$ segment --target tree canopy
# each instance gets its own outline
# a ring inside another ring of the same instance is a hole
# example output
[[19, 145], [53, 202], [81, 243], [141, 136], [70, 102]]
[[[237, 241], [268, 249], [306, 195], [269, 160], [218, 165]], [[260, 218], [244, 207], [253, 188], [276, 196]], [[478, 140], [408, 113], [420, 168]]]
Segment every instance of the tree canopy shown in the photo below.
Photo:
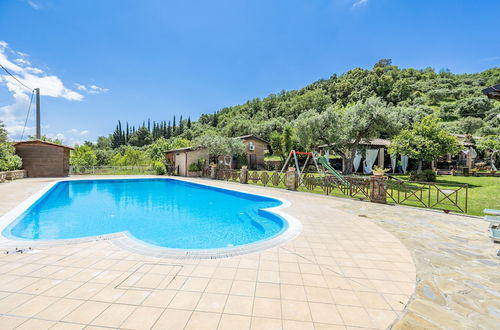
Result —
[[408, 129], [404, 129], [402, 132], [392, 139], [391, 144], [388, 149], [390, 154], [397, 154], [409, 156], [411, 158], [419, 160], [419, 166], [418, 170], [420, 173], [422, 166], [422, 161], [431, 161], [441, 156], [448, 154], [457, 154], [460, 150], [461, 144], [456, 137], [450, 134], [443, 129], [439, 118], [430, 115], [423, 118], [420, 122], [414, 123], [412, 127]]

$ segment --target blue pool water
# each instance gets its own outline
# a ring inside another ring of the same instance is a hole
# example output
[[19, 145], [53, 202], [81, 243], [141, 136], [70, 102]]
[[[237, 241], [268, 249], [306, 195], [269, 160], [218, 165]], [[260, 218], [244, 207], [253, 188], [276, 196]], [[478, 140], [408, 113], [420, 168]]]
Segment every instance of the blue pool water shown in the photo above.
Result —
[[58, 183], [4, 230], [4, 235], [18, 238], [40, 240], [79, 238], [126, 231], [139, 240], [162, 247], [186, 249], [200, 249], [221, 248], [246, 244], [273, 237], [285, 229], [287, 225], [285, 220], [274, 214], [260, 209], [278, 206], [281, 202], [274, 199], [169, 179], [121, 179], [117, 180], [98, 180], [66, 181]]

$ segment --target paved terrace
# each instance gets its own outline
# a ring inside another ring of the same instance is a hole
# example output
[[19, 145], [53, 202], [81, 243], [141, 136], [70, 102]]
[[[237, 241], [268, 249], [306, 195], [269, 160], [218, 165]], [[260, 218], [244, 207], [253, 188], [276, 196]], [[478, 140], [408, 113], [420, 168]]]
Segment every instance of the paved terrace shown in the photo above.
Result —
[[[492, 329], [498, 327], [500, 320], [500, 272], [496, 249], [487, 236], [487, 224], [479, 219], [398, 206], [390, 206], [284, 190], [201, 179], [189, 179], [197, 182], [284, 198], [293, 204], [283, 211], [299, 219], [305, 228], [298, 238], [284, 245], [257, 253], [216, 260], [168, 260], [139, 255], [119, 248], [111, 239], [72, 244], [36, 247], [28, 254], [0, 254], [0, 328], [5, 329], [91, 329], [95, 328], [154, 329], [283, 329], [440, 328], [458, 329], [463, 328]], [[24, 179], [0, 185], [0, 216], [53, 180], [49, 179]], [[179, 271], [175, 278], [169, 275], [174, 269]]]

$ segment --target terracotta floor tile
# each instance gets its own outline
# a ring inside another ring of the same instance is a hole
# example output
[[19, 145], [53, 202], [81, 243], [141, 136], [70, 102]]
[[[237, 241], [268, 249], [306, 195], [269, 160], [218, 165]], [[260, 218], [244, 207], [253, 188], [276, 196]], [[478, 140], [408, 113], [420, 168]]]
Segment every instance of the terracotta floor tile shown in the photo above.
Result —
[[246, 330], [250, 329], [251, 319], [251, 317], [247, 316], [238, 315], [222, 314], [222, 316], [219, 323], [218, 330]]
[[297, 321], [287, 320], [283, 320], [283, 329], [286, 330], [315, 330], [314, 325], [312, 322]]
[[136, 307], [131, 305], [112, 304], [91, 322], [92, 325], [103, 326], [118, 328], [132, 313]]
[[202, 293], [198, 292], [185, 292], [179, 291], [174, 297], [168, 307], [171, 308], [179, 309], [194, 310], [194, 309], [198, 303], [198, 302], [202, 295]]
[[0, 300], [0, 312], [6, 314], [19, 306], [20, 306], [35, 297], [31, 295], [14, 293]]
[[184, 329], [193, 311], [180, 310], [174, 309], [166, 309], [160, 317], [156, 322], [153, 327], [153, 329], [162, 330], [166, 329], [171, 330], [180, 330]]
[[70, 313], [83, 303], [85, 301], [71, 299], [61, 298], [49, 306], [38, 313], [35, 317], [38, 318], [56, 321], [60, 320]]
[[335, 304], [342, 305], [358, 306], [362, 306], [362, 304], [359, 299], [355, 291], [350, 290], [332, 289], [330, 289]]
[[210, 279], [210, 280], [206, 288], [205, 287], [205, 292], [214, 293], [228, 294], [231, 290], [232, 282], [231, 280], [221, 279]]
[[217, 329], [221, 315], [222, 314], [214, 313], [203, 312], [195, 311], [191, 316], [184, 330], [213, 330]]
[[333, 298], [329, 289], [327, 288], [313, 287], [305, 286], [304, 288], [306, 293], [307, 299], [308, 301], [312, 302], [333, 303]]
[[242, 281], [234, 280], [230, 292], [230, 294], [235, 295], [254, 296], [255, 294], [256, 287], [256, 283], [252, 281]]
[[152, 307], [166, 308], [169, 305], [173, 298], [177, 293], [176, 291], [172, 290], [159, 290], [157, 291], [153, 291], [142, 303], [142, 305]]
[[151, 307], [138, 306], [132, 313], [121, 325], [122, 328], [131, 329], [151, 329], [155, 323], [159, 318], [163, 312], [163, 309]]
[[23, 330], [34, 330], [32, 329], [40, 330], [49, 329], [56, 324], [54, 323], [56, 322], [51, 321], [36, 319], [29, 319], [16, 328], [16, 329]]
[[280, 289], [280, 285], [275, 283], [269, 283], [257, 282], [256, 284], [256, 288], [255, 295], [258, 297], [270, 298], [274, 298], [279, 299], [281, 294]]
[[124, 304], [140, 305], [151, 293], [151, 291], [133, 290], [127, 290], [114, 302]]
[[287, 320], [306, 321], [311, 321], [311, 315], [308, 303], [303, 301], [287, 300], [281, 300], [282, 318]]
[[296, 285], [282, 284], [280, 288], [281, 290], [281, 298], [283, 299], [292, 300], [307, 301], [307, 298], [306, 293], [304, 287], [300, 285]]
[[397, 317], [398, 316], [394, 311], [386, 310], [372, 309], [368, 308], [367, 311], [369, 315], [370, 316], [374, 326], [380, 329], [387, 329], [394, 321]]
[[83, 303], [83, 304], [79, 306], [72, 312], [62, 319], [64, 321], [71, 322], [75, 323], [88, 324], [101, 313], [108, 308], [110, 304], [98, 302], [87, 301]]
[[253, 297], [235, 296], [229, 295], [224, 309], [224, 313], [231, 314], [248, 315], [252, 315], [253, 305]]
[[363, 327], [368, 328], [372, 328], [374, 325], [370, 317], [364, 308], [352, 306], [343, 306], [339, 305], [337, 308], [344, 322], [348, 326]]
[[310, 302], [309, 305], [313, 322], [329, 324], [335, 324], [342, 325], [343, 321], [335, 305], [329, 304], [320, 303], [316, 303]]
[[28, 319], [22, 317], [18, 317], [3, 315], [5, 316], [0, 316], [0, 327], [3, 329], [14, 329], [24, 322]]
[[381, 294], [372, 292], [356, 292], [356, 294], [358, 298], [362, 305], [366, 308], [381, 309], [389, 310], [392, 308], [391, 307], [384, 298]]
[[278, 319], [267, 318], [257, 317], [253, 317], [251, 321], [251, 329], [254, 330], [279, 330], [283, 329], [282, 324], [282, 320]]
[[119, 289], [117, 289], [113, 286], [107, 286], [98, 292], [90, 298], [91, 300], [96, 301], [107, 302], [111, 303], [116, 301], [119, 298], [125, 293], [125, 290]]
[[85, 300], [89, 299], [100, 291], [106, 287], [105, 284], [93, 283], [85, 283], [67, 295], [66, 297], [69, 298], [83, 299]]
[[64, 281], [50, 288], [43, 292], [44, 296], [64, 297], [68, 295], [72, 292], [77, 289], [85, 283], [82, 282], [68, 281]]
[[281, 304], [279, 299], [273, 299], [256, 297], [254, 300], [253, 312], [253, 316], [261, 317], [276, 318], [281, 318]]
[[195, 310], [200, 311], [219, 313], [222, 313], [227, 299], [227, 295], [223, 294], [203, 293], [195, 309]]
[[62, 322], [57, 322], [49, 329], [52, 330], [75, 330], [90, 329], [85, 326], [86, 325], [72, 323]]
[[235, 275], [235, 280], [239, 280], [256, 281], [258, 272], [256, 269], [250, 269], [238, 268]]
[[191, 277], [192, 278], [188, 278], [182, 287], [181, 290], [186, 291], [191, 291], [204, 292], [210, 280], [209, 278], [205, 278]]

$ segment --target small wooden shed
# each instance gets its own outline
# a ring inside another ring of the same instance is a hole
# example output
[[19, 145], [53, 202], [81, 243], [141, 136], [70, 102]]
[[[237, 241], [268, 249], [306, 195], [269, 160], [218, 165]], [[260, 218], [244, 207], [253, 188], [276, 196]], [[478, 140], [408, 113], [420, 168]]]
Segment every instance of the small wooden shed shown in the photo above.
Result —
[[14, 145], [17, 155], [21, 157], [23, 163], [23, 167], [27, 172], [27, 177], [63, 177], [69, 175], [69, 166], [70, 152], [73, 148], [66, 146], [40, 140], [32, 140], [30, 141], [23, 141], [15, 143]]

